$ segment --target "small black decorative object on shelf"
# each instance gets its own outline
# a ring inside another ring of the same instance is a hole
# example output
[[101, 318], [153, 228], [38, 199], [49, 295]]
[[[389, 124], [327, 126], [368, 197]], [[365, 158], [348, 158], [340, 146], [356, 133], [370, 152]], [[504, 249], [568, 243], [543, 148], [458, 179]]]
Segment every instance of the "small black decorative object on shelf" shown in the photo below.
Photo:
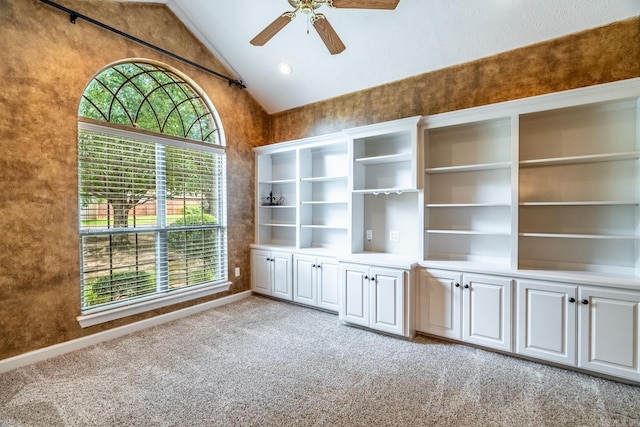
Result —
[[267, 197], [263, 197], [261, 200], [261, 205], [264, 206], [280, 206], [284, 204], [285, 198], [282, 196], [278, 198], [278, 197], [273, 196], [273, 192], [270, 192], [270, 195]]

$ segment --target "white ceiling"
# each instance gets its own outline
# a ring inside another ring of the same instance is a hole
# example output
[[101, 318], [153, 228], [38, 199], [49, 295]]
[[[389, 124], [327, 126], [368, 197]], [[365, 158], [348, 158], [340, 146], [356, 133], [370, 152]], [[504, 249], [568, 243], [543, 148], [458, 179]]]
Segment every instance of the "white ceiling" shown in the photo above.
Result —
[[[269, 113], [273, 113], [491, 55], [635, 16], [640, 15], [640, 0], [401, 0], [396, 10], [331, 9], [325, 6], [317, 11], [324, 13], [346, 46], [346, 51], [331, 56], [313, 28], [307, 33], [307, 22], [301, 14], [262, 47], [251, 46], [249, 41], [282, 13], [292, 9], [287, 0], [142, 0], [165, 3], [215, 55], [227, 65], [232, 76], [242, 80], [251, 94]], [[288, 63], [293, 69], [292, 75], [283, 75], [277, 70], [280, 62]]]

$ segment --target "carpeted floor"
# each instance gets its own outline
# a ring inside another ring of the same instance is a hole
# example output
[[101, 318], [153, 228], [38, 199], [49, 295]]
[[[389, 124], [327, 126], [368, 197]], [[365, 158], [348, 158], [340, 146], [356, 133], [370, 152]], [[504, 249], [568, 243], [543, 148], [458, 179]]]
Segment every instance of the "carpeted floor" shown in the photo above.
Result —
[[340, 325], [334, 315], [255, 296], [241, 301], [0, 375], [0, 426], [448, 426], [640, 426], [640, 388], [451, 343], [420, 337], [414, 343]]

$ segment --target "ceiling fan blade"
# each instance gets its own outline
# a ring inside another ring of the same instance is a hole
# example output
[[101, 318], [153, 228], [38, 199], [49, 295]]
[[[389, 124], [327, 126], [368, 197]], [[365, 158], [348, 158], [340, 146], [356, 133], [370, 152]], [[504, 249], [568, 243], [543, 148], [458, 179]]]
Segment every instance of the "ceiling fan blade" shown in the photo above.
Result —
[[291, 13], [287, 12], [279, 17], [270, 24], [261, 32], [250, 41], [251, 44], [255, 46], [262, 46], [267, 43], [270, 39], [287, 25], [292, 19]]
[[345, 46], [333, 28], [325, 17], [321, 14], [316, 14], [313, 21], [313, 25], [331, 54], [334, 55], [340, 53], [345, 50]]
[[395, 9], [399, 2], [399, 0], [332, 0], [332, 6], [336, 8], [350, 8], [373, 9], [386, 9], [390, 10]]

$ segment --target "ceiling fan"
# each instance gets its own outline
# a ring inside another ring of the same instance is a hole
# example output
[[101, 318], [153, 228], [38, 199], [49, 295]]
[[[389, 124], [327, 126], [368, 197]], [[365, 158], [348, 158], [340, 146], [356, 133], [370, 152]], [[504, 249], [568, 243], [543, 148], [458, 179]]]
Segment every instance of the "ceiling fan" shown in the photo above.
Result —
[[297, 13], [301, 12], [308, 17], [309, 21], [315, 29], [332, 55], [338, 54], [344, 50], [345, 46], [333, 28], [329, 23], [324, 14], [320, 13], [315, 13], [317, 9], [324, 5], [335, 8], [383, 9], [391, 10], [396, 8], [400, 0], [287, 0], [294, 9], [293, 11], [286, 12], [281, 15], [250, 41], [253, 46], [262, 46], [294, 19]]

